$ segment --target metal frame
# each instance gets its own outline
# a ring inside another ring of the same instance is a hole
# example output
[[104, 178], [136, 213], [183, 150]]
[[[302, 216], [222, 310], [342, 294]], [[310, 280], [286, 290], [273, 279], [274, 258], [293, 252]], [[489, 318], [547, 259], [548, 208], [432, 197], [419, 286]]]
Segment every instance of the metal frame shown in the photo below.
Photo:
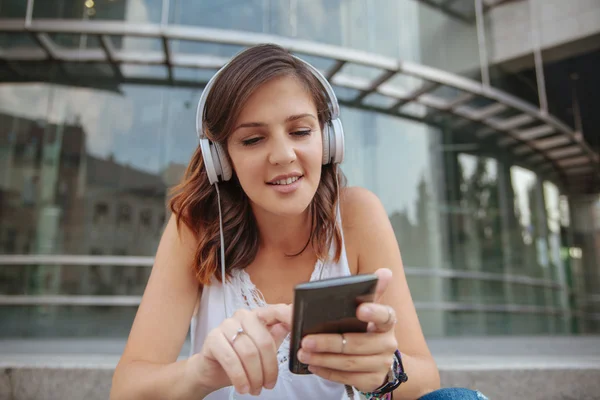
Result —
[[[265, 34], [198, 27], [129, 23], [117, 21], [33, 20], [29, 23], [14, 19], [0, 19], [0, 32], [31, 34], [40, 47], [0, 51], [0, 59], [14, 71], [18, 63], [51, 62], [61, 66], [65, 63], [105, 63], [111, 65], [115, 76], [106, 77], [69, 77], [64, 68], [56, 83], [96, 87], [103, 84], [119, 82], [123, 83], [169, 85], [189, 87], [203, 87], [206, 82], [176, 79], [173, 69], [181, 67], [214, 70], [225, 64], [229, 58], [203, 54], [185, 54], [172, 51], [171, 41], [182, 40], [229, 45], [248, 46], [268, 42], [276, 43], [300, 55], [315, 56], [331, 62], [331, 67], [323, 72], [333, 85], [358, 90], [358, 95], [351, 99], [340, 99], [340, 104], [441, 126], [429, 115], [416, 115], [406, 110], [412, 103], [457, 120], [457, 125], [484, 126], [486, 141], [502, 148], [511, 153], [526, 166], [543, 175], [560, 180], [567, 192], [578, 193], [594, 192], [600, 188], [600, 158], [575, 132], [559, 120], [534, 106], [509, 94], [476, 81], [434, 68], [352, 49]], [[160, 39], [162, 46], [161, 51], [146, 51], [116, 50], [111, 44], [110, 35]], [[82, 34], [99, 37], [101, 49], [64, 49], [50, 39], [50, 33]], [[167, 70], [167, 79], [139, 76], [123, 76], [120, 67], [124, 64], [163, 65]], [[411, 92], [389, 82], [394, 78], [402, 75], [418, 78], [425, 83]], [[380, 74], [371, 80], [345, 73], [346, 67], [354, 65], [380, 70]], [[450, 87], [460, 94], [450, 99], [444, 99], [432, 93], [439, 87]], [[29, 82], [37, 78], [19, 70], [8, 82]], [[382, 96], [392, 103], [391, 107], [373, 105], [368, 102], [371, 95]], [[478, 107], [468, 104], [477, 100], [485, 101], [489, 106]], [[509, 118], [499, 118], [499, 114], [510, 110], [516, 115]]]
[[[0, 295], [0, 306], [108, 306], [137, 307], [141, 303], [142, 296], [92, 296], [42, 295], [35, 296], [21, 295]], [[537, 314], [552, 315], [571, 314], [570, 310], [551, 307], [534, 306], [511, 304], [468, 304], [456, 302], [417, 302], [414, 303], [417, 310], [424, 310], [460, 312], [490, 312], [524, 314]]]
[[[56, 255], [0, 255], [0, 269], [4, 266], [44, 265], [49, 266], [86, 266], [90, 265], [107, 266], [123, 266], [147, 268], [152, 267], [155, 258], [144, 256], [120, 256]], [[4, 295], [0, 294], [0, 306], [103, 306], [138, 307], [143, 297], [130, 295]], [[529, 305], [507, 304], [472, 304], [456, 302], [418, 302], [414, 303], [417, 310], [426, 310], [456, 312], [483, 312], [525, 314], [574, 316], [587, 320], [600, 320], [600, 314], [586, 313], [582, 311], [562, 308]], [[404, 267], [407, 276], [420, 276], [437, 277], [445, 279], [467, 279], [483, 281], [488, 281], [536, 286], [569, 292], [569, 288], [553, 281], [526, 276], [474, 271], [439, 269], [419, 267]], [[599, 297], [596, 295], [589, 298], [590, 302], [599, 301]]]
[[[439, 10], [445, 14], [457, 20], [470, 24], [475, 24], [477, 17], [475, 8], [473, 13], [465, 13], [451, 7], [456, 3], [468, 1], [473, 2], [473, 0], [415, 0], [417, 1]], [[506, 3], [521, 0], [482, 0], [483, 11], [486, 12], [491, 9]]]
[[[0, 255], [0, 267], [13, 266], [41, 265], [50, 266], [74, 266], [83, 267], [91, 265], [104, 266], [112, 266], [117, 265], [121, 266], [151, 268], [154, 262], [154, 257], [118, 256], [37, 255]], [[551, 289], [569, 291], [568, 287], [563, 286], [554, 281], [535, 278], [526, 276], [474, 271], [441, 269], [417, 267], [404, 267], [407, 276], [420, 276], [437, 277], [445, 279], [465, 279], [520, 284], [530, 286], [538, 286]], [[0, 295], [0, 305], [36, 305], [43, 304], [66, 305], [104, 305], [129, 306], [139, 304], [140, 296], [93, 296], [59, 295], [42, 295], [38, 296], [24, 295]]]

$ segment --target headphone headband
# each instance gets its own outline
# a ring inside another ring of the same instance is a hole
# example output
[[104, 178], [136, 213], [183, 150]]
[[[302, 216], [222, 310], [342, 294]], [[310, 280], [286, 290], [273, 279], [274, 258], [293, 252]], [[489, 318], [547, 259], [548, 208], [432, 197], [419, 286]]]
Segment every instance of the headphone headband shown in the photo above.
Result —
[[[303, 63], [313, 74], [319, 81], [327, 93], [328, 99], [328, 103], [332, 120], [338, 119], [340, 116], [340, 110], [336, 95], [333, 89], [327, 80], [318, 69], [309, 63], [294, 55], [291, 56], [295, 59]], [[203, 125], [203, 114], [208, 95], [216, 79], [224, 69], [228, 66], [229, 62], [228, 62], [220, 68], [209, 80], [202, 93], [198, 103], [196, 117], [196, 130], [198, 139], [205, 139], [206, 137]]]

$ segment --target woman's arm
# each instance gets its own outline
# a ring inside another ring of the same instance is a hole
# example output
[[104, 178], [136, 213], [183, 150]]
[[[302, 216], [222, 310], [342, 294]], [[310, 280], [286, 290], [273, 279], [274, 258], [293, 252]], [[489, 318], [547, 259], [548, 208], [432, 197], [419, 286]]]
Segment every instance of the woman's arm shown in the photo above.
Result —
[[192, 265], [195, 249], [195, 240], [193, 235], [185, 225], [181, 224], [179, 232], [173, 214], [166, 227], [158, 247], [154, 265], [140, 305], [137, 312], [124, 352], [116, 368], [112, 382], [111, 399], [166, 399], [202, 398], [208, 393], [200, 380], [189, 378], [188, 360], [176, 361], [186, 337], [190, 321], [200, 289], [193, 273]]
[[345, 236], [347, 247], [352, 247], [352, 252], [357, 258], [357, 273], [372, 273], [381, 268], [389, 268], [393, 274], [392, 279], [379, 302], [393, 307], [397, 317], [395, 328], [395, 334], [405, 370], [409, 380], [394, 391], [394, 399], [415, 399], [440, 387], [440, 379], [437, 367], [425, 341], [407, 283], [396, 238], [388, 217], [379, 199], [372, 193], [365, 189], [352, 187], [345, 189], [342, 196], [342, 212]]

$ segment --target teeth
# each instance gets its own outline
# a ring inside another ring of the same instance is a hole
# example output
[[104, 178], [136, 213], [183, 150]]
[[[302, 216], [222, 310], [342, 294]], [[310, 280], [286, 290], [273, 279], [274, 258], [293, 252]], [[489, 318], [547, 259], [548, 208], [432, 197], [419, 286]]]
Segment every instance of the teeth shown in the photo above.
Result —
[[290, 177], [290, 178], [279, 180], [274, 182], [274, 184], [279, 185], [288, 185], [298, 180], [300, 178], [298, 177]]

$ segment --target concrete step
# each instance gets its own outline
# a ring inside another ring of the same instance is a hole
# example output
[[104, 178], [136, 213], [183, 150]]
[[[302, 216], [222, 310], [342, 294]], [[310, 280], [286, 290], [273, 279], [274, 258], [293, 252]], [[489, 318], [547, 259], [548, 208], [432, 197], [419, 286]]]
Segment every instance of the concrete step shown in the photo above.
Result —
[[[492, 399], [542, 399], [546, 400], [573, 399], [600, 399], [600, 337], [542, 337], [522, 338], [477, 338], [431, 339], [428, 342], [440, 370], [443, 387], [466, 387], [479, 390]], [[48, 339], [44, 340], [0, 340], [0, 399], [80, 399], [91, 400], [108, 398], [113, 371], [125, 343], [123, 339], [76, 339], [62, 340]], [[186, 357], [188, 344], [183, 348], [181, 358]]]

